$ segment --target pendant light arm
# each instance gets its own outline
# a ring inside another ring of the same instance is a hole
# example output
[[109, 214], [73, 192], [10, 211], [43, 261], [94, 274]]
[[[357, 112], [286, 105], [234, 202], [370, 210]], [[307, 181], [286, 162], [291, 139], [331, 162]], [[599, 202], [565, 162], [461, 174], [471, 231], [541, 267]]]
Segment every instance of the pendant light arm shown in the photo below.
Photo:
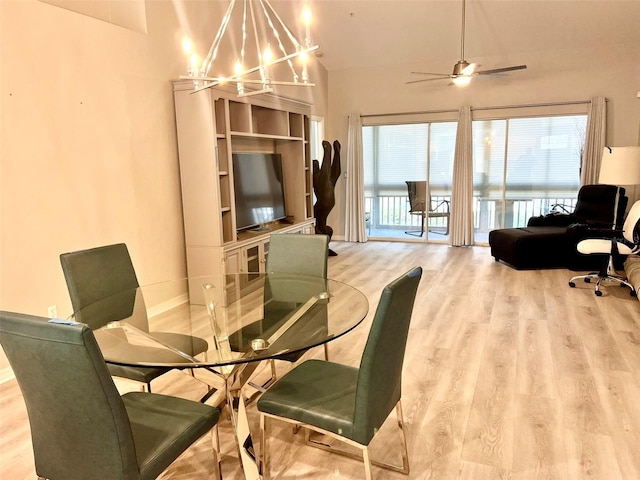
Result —
[[[271, 10], [280, 23], [285, 32], [289, 34], [294, 44], [296, 52], [300, 48], [299, 43], [291, 36], [286, 27], [275, 12], [267, 0], [263, 1], [261, 0], [260, 4], [263, 10], [263, 13], [273, 34], [277, 41], [280, 50], [285, 57], [287, 54], [286, 50], [281, 40], [280, 36], [276, 27], [273, 22], [270, 14], [265, 5], [265, 2], [271, 9]], [[290, 70], [294, 78], [298, 78], [290, 58], [287, 61]]]
[[231, 14], [235, 5], [236, 0], [232, 0], [229, 5], [219, 29], [212, 43], [209, 51], [202, 65], [202, 72], [199, 73], [204, 76], [208, 76], [212, 65], [216, 57], [221, 40], [225, 33], [230, 20]]

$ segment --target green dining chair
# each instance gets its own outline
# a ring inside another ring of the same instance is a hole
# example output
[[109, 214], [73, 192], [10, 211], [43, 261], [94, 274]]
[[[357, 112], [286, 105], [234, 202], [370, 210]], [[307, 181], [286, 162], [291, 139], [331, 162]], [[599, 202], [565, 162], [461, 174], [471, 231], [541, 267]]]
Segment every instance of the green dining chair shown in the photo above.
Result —
[[[318, 234], [313, 235], [284, 233], [271, 235], [266, 263], [266, 273], [303, 275], [320, 279], [327, 279], [329, 236]], [[281, 319], [282, 315], [292, 311], [291, 303], [303, 303], [310, 297], [308, 296], [297, 299], [294, 294], [288, 299], [286, 288], [278, 288], [278, 277], [268, 278], [265, 288], [265, 295], [270, 298], [265, 304], [265, 317], [264, 322], [267, 329], [272, 318], [276, 321]], [[308, 350], [302, 350], [277, 357], [276, 359], [294, 363]], [[328, 360], [327, 344], [324, 344], [325, 359]]]
[[133, 392], [120, 396], [107, 368], [92, 331], [85, 323], [68, 324], [52, 323], [47, 319], [19, 313], [0, 312], [0, 340], [23, 396], [29, 418], [36, 473], [40, 479], [61, 480], [84, 480], [92, 478], [103, 478], [111, 480], [154, 480], [186, 450], [206, 433], [212, 431], [215, 478], [220, 478], [218, 423], [220, 412], [217, 408], [190, 400], [145, 392]]
[[[136, 298], [137, 290], [139, 284], [127, 246], [123, 243], [115, 244], [60, 254], [60, 260], [74, 312], [79, 312], [75, 318], [85, 323], [95, 330], [112, 321], [125, 319], [132, 314], [134, 303], [143, 301], [142, 297]], [[147, 391], [151, 392], [151, 381], [170, 370], [169, 368], [149, 367], [139, 367], [107, 364], [111, 375], [143, 383], [146, 387]], [[208, 344], [203, 338], [168, 332], [153, 332], [155, 337], [185, 353], [195, 356], [208, 350]], [[120, 301], [109, 303], [109, 308], [101, 308], [99, 312], [93, 312], [89, 315], [82, 315], [82, 309], [98, 301], [112, 296]], [[145, 316], [144, 324], [136, 323], [136, 327], [149, 332], [148, 323]]]
[[[416, 267], [383, 288], [378, 307], [374, 316], [359, 368], [315, 359], [305, 361], [280, 378], [257, 402], [257, 408], [260, 413], [261, 447], [260, 452], [263, 477], [268, 478], [267, 419], [276, 419], [292, 423], [306, 428], [308, 443], [344, 455], [351, 456], [346, 452], [310, 439], [309, 429], [338, 439], [361, 450], [365, 466], [366, 478], [371, 480], [371, 464], [402, 473], [409, 474], [409, 463], [401, 404], [401, 378], [403, 362], [410, 322], [417, 289], [422, 273], [422, 267]], [[395, 406], [401, 437], [403, 462], [402, 467], [370, 461], [368, 446]]]

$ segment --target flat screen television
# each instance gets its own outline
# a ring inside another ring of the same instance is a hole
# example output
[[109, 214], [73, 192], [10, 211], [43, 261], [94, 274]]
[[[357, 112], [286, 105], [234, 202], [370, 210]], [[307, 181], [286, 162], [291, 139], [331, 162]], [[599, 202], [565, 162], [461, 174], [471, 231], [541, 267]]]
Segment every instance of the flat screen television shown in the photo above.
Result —
[[285, 218], [286, 214], [281, 155], [276, 153], [234, 153], [232, 157], [233, 167], [236, 214], [236, 228], [240, 230], [258, 226], [277, 220]]

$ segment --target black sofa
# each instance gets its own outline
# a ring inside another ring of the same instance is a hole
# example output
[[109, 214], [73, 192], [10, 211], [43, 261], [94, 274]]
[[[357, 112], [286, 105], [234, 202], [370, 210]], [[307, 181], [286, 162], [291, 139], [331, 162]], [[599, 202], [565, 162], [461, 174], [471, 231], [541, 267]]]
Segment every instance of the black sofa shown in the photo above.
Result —
[[[582, 255], [577, 252], [576, 246], [579, 241], [593, 235], [592, 229], [611, 229], [613, 225], [615, 200], [618, 193], [618, 187], [610, 185], [586, 185], [580, 188], [575, 209], [572, 213], [563, 213], [553, 212], [549, 214], [530, 218], [527, 227], [492, 230], [489, 234], [489, 242], [492, 256], [498, 261], [502, 261], [517, 269], [566, 268], [573, 270], [598, 270], [606, 256], [602, 258], [598, 255]], [[620, 188], [620, 199], [618, 204], [617, 227], [621, 226], [628, 201], [624, 188]]]

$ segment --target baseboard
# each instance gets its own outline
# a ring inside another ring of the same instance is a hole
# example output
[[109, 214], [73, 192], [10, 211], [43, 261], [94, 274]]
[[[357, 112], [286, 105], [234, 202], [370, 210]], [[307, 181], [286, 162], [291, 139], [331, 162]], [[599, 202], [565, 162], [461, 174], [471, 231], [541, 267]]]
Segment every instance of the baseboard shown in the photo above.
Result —
[[189, 300], [189, 296], [187, 292], [152, 307], [148, 308], [147, 312], [149, 319], [163, 313], [171, 309], [188, 302]]
[[16, 378], [10, 366], [7, 366], [7, 367], [0, 370], [0, 385], [12, 380]]
[[[188, 302], [189, 298], [187, 293], [185, 293], [180, 295], [148, 309], [147, 313], [150, 318], [158, 315], [164, 312], [180, 305]], [[12, 380], [15, 379], [14, 373], [10, 366], [0, 369], [0, 385]]]

